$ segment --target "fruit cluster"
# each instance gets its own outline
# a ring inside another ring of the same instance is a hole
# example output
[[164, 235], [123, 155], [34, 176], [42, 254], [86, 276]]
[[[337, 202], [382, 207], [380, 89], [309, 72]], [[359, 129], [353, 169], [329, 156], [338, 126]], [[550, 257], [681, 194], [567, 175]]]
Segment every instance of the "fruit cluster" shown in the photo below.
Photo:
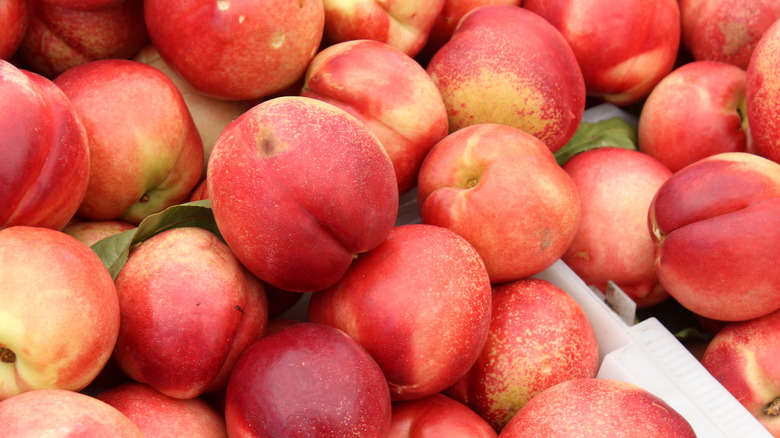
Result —
[[[780, 436], [780, 344], [770, 335], [780, 322], [780, 5], [771, 0], [432, 0], [428, 1], [244, 0], [6, 0], [0, 3], [0, 428], [5, 436], [82, 433], [92, 436], [473, 437], [607, 436], [692, 437], [695, 427], [665, 401], [633, 384], [599, 378], [599, 340], [583, 308], [565, 290], [536, 276], [561, 261], [597, 291], [615, 283], [644, 314], [671, 303], [686, 312], [705, 346], [696, 357], [773, 436]], [[602, 104], [620, 110], [622, 117], [587, 122], [583, 115]], [[414, 200], [414, 215], [402, 216], [401, 199]], [[286, 317], [305, 296], [305, 316]]]

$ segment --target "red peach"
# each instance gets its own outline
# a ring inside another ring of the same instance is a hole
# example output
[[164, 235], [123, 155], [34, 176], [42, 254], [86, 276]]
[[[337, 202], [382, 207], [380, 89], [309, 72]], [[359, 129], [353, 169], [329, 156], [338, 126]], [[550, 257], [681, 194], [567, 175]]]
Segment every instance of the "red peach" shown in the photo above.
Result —
[[630, 105], [646, 97], [658, 82], [674, 68], [680, 43], [680, 11], [676, 0], [658, 0], [648, 3], [641, 0], [624, 0], [617, 4], [610, 0], [523, 0], [522, 7], [538, 14], [546, 19], [560, 31], [571, 47], [582, 70], [587, 94], [617, 105]]
[[661, 285], [681, 304], [689, 310], [704, 317], [725, 321], [735, 321], [756, 318], [780, 308], [780, 295], [776, 293], [780, 278], [776, 263], [777, 249], [780, 245], [780, 164], [750, 153], [732, 152], [714, 155], [698, 161], [674, 173], [658, 190], [649, 209], [648, 220], [650, 231], [656, 246], [656, 271]]
[[780, 309], [764, 316], [746, 321], [729, 323], [716, 333], [705, 350], [701, 360], [705, 368], [774, 436], [780, 436], [780, 370], [780, 348], [775, 335], [780, 328]]
[[765, 33], [756, 45], [747, 70], [745, 89], [746, 93], [746, 109], [752, 143], [756, 153], [773, 161], [780, 163], [780, 112], [776, 103], [780, 97], [780, 50], [780, 20], [777, 20]]
[[0, 229], [16, 225], [22, 225], [61, 229], [73, 218], [87, 191], [90, 167], [90, 157], [87, 133], [76, 109], [61, 89], [49, 80], [37, 74], [17, 68], [9, 62], [0, 59], [0, 156], [4, 157], [0, 167], [3, 181], [0, 185]]
[[480, 416], [465, 405], [440, 393], [436, 393], [419, 399], [393, 402], [392, 409], [392, 424], [387, 438], [417, 438], [450, 437], [488, 438], [496, 438], [498, 433]]
[[363, 437], [386, 437], [391, 423], [391, 401], [387, 383], [378, 365], [360, 345], [342, 331], [327, 325], [311, 323], [300, 323], [274, 334], [259, 339], [244, 352], [231, 374], [225, 397], [225, 412], [228, 434], [231, 438], [254, 437], [307, 437], [311, 436], [334, 437], [358, 436]]
[[441, 391], [451, 385], [469, 369], [479, 355], [487, 336], [490, 319], [491, 289], [486, 269], [476, 250], [464, 239], [446, 228], [423, 224], [396, 226], [379, 246], [359, 256], [339, 282], [327, 289], [313, 293], [308, 309], [308, 320], [333, 326], [342, 330], [364, 347], [380, 366], [389, 384], [393, 400], [409, 400], [424, 397]]
[[676, 69], [659, 82], [646, 99], [641, 111], [638, 124], [638, 150], [656, 158], [674, 172], [702, 158], [724, 152], [747, 152], [749, 139], [747, 114], [745, 108], [745, 90], [746, 72], [730, 64], [713, 61], [693, 61]]
[[167, 230], [153, 236], [132, 249], [115, 281], [120, 307], [121, 323], [113, 356], [118, 366], [133, 380], [147, 384], [166, 395], [177, 398], [192, 398], [208, 392], [224, 389], [231, 371], [240, 354], [265, 331], [267, 320], [267, 305], [262, 284], [242, 266], [227, 246], [215, 235], [201, 228], [182, 227]]
[[571, 178], [579, 194], [581, 210], [581, 221], [573, 240], [561, 259], [588, 284], [606, 292], [608, 282], [612, 281], [636, 302], [638, 308], [648, 307], [666, 300], [669, 296], [659, 283], [656, 274], [654, 253], [655, 245], [647, 229], [647, 213], [655, 193], [672, 174], [666, 166], [651, 156], [638, 151], [614, 147], [603, 147], [579, 153], [564, 163], [563, 168]]
[[688, 421], [665, 401], [638, 386], [625, 382], [600, 378], [587, 378], [566, 381], [549, 388], [532, 399], [516, 414], [499, 436], [503, 438], [588, 438], [596, 436], [633, 436], [649, 438], [695, 438], [696, 434]]
[[322, 0], [267, 0], [260, 4], [252, 0], [202, 0], [182, 2], [178, 0], [145, 0], [144, 14], [150, 40], [168, 66], [178, 73], [195, 89], [204, 94], [228, 100], [242, 100], [261, 99], [281, 91], [293, 84], [301, 77], [320, 46], [324, 27], [324, 12]]
[[134, 382], [129, 382], [96, 394], [95, 398], [112, 406], [129, 418], [138, 428], [145, 437], [176, 438], [182, 437], [199, 438], [226, 438], [227, 434], [224, 416], [220, 414], [210, 405], [200, 398], [184, 399], [177, 399], [165, 395], [145, 384]]
[[287, 96], [265, 101], [249, 110], [229, 125], [216, 143], [208, 167], [207, 180], [214, 217], [224, 239], [244, 265], [265, 282], [285, 290], [303, 292], [323, 289], [335, 283], [345, 272], [357, 254], [377, 246], [384, 240], [395, 223], [398, 207], [398, 189], [391, 160], [377, 138], [357, 119], [338, 107], [312, 98]]
[[112, 277], [98, 256], [83, 243], [60, 231], [37, 227], [16, 226], [0, 230], [0, 334], [0, 401], [25, 391], [51, 388], [77, 391], [86, 387], [99, 373], [111, 356], [119, 332], [120, 316], [117, 294]]

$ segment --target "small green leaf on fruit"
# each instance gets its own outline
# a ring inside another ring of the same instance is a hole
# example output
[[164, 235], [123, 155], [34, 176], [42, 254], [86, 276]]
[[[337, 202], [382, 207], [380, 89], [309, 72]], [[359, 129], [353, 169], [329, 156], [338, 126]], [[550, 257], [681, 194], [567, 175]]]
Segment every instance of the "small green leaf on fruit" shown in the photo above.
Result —
[[602, 147], [617, 147], [628, 149], [637, 150], [637, 127], [617, 116], [612, 118], [607, 119], [597, 122], [582, 122], [573, 136], [562, 148], [555, 152], [555, 157], [558, 163], [562, 166], [575, 155], [581, 152]]
[[213, 216], [209, 200], [201, 200], [168, 207], [164, 211], [147, 216], [136, 228], [111, 236], [93, 244], [91, 248], [97, 253], [115, 280], [126, 261], [132, 248], [149, 238], [163, 231], [180, 227], [197, 227], [210, 231], [222, 239]]

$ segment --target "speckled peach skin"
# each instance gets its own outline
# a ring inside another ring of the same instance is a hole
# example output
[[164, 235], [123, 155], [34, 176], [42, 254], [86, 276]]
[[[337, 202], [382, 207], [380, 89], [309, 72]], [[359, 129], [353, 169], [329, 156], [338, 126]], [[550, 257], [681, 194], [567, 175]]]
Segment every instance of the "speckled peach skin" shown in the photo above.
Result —
[[776, 23], [768, 29], [755, 48], [747, 71], [746, 86], [746, 102], [747, 114], [753, 145], [757, 154], [776, 162], [780, 162], [780, 110], [778, 110], [778, 101], [780, 97], [780, 23]]

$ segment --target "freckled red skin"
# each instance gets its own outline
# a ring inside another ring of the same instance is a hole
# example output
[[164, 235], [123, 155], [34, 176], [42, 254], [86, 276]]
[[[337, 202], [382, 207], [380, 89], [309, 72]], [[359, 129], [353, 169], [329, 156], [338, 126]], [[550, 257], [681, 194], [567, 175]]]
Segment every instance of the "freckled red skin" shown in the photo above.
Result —
[[89, 173], [89, 150], [86, 132], [73, 106], [62, 91], [51, 81], [35, 73], [18, 69], [8, 62], [0, 60], [0, 112], [3, 122], [0, 126], [0, 154], [4, 157], [0, 167], [2, 182], [0, 186], [0, 199], [4, 200], [0, 208], [0, 229], [16, 225], [36, 226], [61, 230], [73, 216], [86, 193]]
[[31, 13], [28, 29], [18, 51], [31, 70], [49, 78], [54, 78], [70, 68], [90, 61], [112, 58], [127, 59], [134, 55], [149, 40], [143, 15], [143, 0], [127, 0], [101, 8], [89, 8], [87, 4], [83, 9], [71, 8], [67, 4], [60, 5], [42, 0], [31, 1]]
[[694, 61], [680, 67], [661, 80], [649, 95], [643, 106], [638, 123], [638, 144], [639, 150], [658, 159], [674, 172], [700, 159], [722, 152], [745, 152], [748, 147], [748, 135], [742, 124], [741, 108], [745, 102], [745, 88], [746, 72], [734, 65], [713, 61]]
[[772, 24], [780, 18], [780, 3], [772, 0], [679, 0], [681, 19], [681, 37], [684, 48], [689, 51], [696, 60], [712, 60], [732, 64], [744, 70], [747, 69], [752, 53], [761, 37]]
[[540, 16], [526, 9], [509, 5], [489, 5], [475, 9], [464, 15], [449, 41], [433, 55], [426, 69], [438, 86], [447, 107], [450, 133], [476, 123], [500, 123], [520, 128], [539, 138], [554, 152], [561, 148], [576, 131], [584, 111], [586, 94], [582, 73], [570, 46], [558, 30]]
[[212, 96], [230, 100], [259, 99], [280, 92], [297, 81], [304, 73], [321, 42], [324, 24], [324, 12], [321, 0], [305, 0], [295, 1], [279, 0], [265, 1], [260, 8], [255, 1], [237, 0], [226, 2], [203, 0], [184, 2], [176, 0], [144, 0], [144, 14], [150, 38], [165, 62], [199, 92]]
[[267, 324], [267, 305], [262, 284], [241, 265], [226, 245], [210, 232], [199, 228], [175, 228], [153, 236], [134, 249], [116, 279], [122, 321], [113, 357], [121, 369], [134, 380], [148, 384], [165, 395], [177, 398], [189, 398], [224, 389], [233, 366], [242, 352], [264, 332]]
[[573, 298], [552, 283], [538, 279], [525, 279], [494, 287], [490, 331], [487, 341], [472, 369], [444, 393], [470, 407], [487, 421], [497, 432], [501, 431], [514, 414], [536, 395], [555, 384], [572, 379], [595, 377], [598, 370], [599, 354], [596, 336], [586, 314]]
[[746, 106], [753, 146], [757, 154], [776, 162], [780, 163], [780, 113], [776, 104], [780, 98], [780, 23], [776, 22], [764, 34], [755, 48], [747, 69], [746, 88]]
[[308, 310], [308, 320], [334, 326], [344, 331], [361, 344], [374, 358], [385, 373], [394, 400], [407, 400], [424, 397], [443, 390], [464, 374], [477, 358], [486, 339], [490, 317], [490, 285], [485, 267], [475, 250], [462, 238], [450, 230], [432, 225], [414, 224], [395, 227], [386, 240], [375, 249], [359, 256], [342, 279], [332, 287], [312, 294]]
[[342, 43], [324, 49], [314, 58], [307, 71], [305, 83], [301, 95], [322, 100], [340, 107], [364, 122], [379, 139], [393, 162], [400, 193], [407, 192], [415, 186], [420, 165], [428, 151], [447, 134], [448, 126], [446, 109], [437, 88], [425, 70], [413, 59], [398, 49], [378, 41], [361, 40]]
[[489, 438], [496, 438], [498, 433], [481, 417], [475, 412], [463, 404], [440, 393], [437, 393], [429, 396], [414, 400], [393, 402], [392, 415], [392, 424], [387, 438], [426, 438], [449, 437]]
[[776, 270], [777, 249], [780, 244], [780, 165], [757, 155], [741, 152], [733, 152], [711, 156], [694, 163], [672, 175], [658, 190], [650, 207], [648, 219], [650, 230], [656, 244], [656, 268], [660, 282], [669, 293], [688, 309], [707, 318], [724, 321], [737, 321], [759, 317], [780, 308], [780, 296], [776, 292], [776, 286], [780, 280], [780, 271]]
[[701, 359], [703, 365], [729, 392], [775, 436], [780, 435], [780, 417], [773, 415], [767, 415], [764, 411], [774, 399], [780, 395], [780, 346], [776, 341], [776, 334], [780, 326], [780, 311], [775, 311], [762, 317], [746, 321], [728, 324], [718, 332], [709, 343]]
[[649, 3], [638, 0], [622, 1], [619, 6], [610, 0], [524, 0], [522, 7], [539, 14], [555, 26], [568, 41], [581, 67], [588, 95], [597, 97], [617, 105], [629, 105], [645, 97], [662, 78], [672, 70], [676, 60], [680, 42], [679, 8], [676, 0], [662, 0]]
[[391, 160], [376, 138], [363, 124], [343, 110], [315, 99], [291, 96], [269, 100], [249, 110], [227, 127], [213, 149], [208, 168], [207, 178], [214, 217], [225, 240], [242, 262], [263, 281], [285, 290], [305, 292], [323, 289], [335, 283], [344, 273], [356, 254], [373, 248], [383, 241], [395, 223], [398, 207], [398, 189]]
[[609, 437], [639, 436], [649, 438], [695, 438], [696, 434], [689, 422], [663, 400], [632, 384], [618, 381], [596, 378], [570, 380], [551, 387], [530, 400], [513, 418], [498, 436], [502, 438], [581, 438], [598, 436]]
[[233, 370], [227, 389], [225, 401], [225, 415], [229, 437], [282, 437], [299, 438], [315, 436], [336, 438], [348, 436], [385, 437], [391, 424], [391, 401], [387, 383], [378, 365], [360, 345], [341, 331], [327, 325], [312, 323], [298, 323], [277, 333], [261, 338], [246, 350]]

